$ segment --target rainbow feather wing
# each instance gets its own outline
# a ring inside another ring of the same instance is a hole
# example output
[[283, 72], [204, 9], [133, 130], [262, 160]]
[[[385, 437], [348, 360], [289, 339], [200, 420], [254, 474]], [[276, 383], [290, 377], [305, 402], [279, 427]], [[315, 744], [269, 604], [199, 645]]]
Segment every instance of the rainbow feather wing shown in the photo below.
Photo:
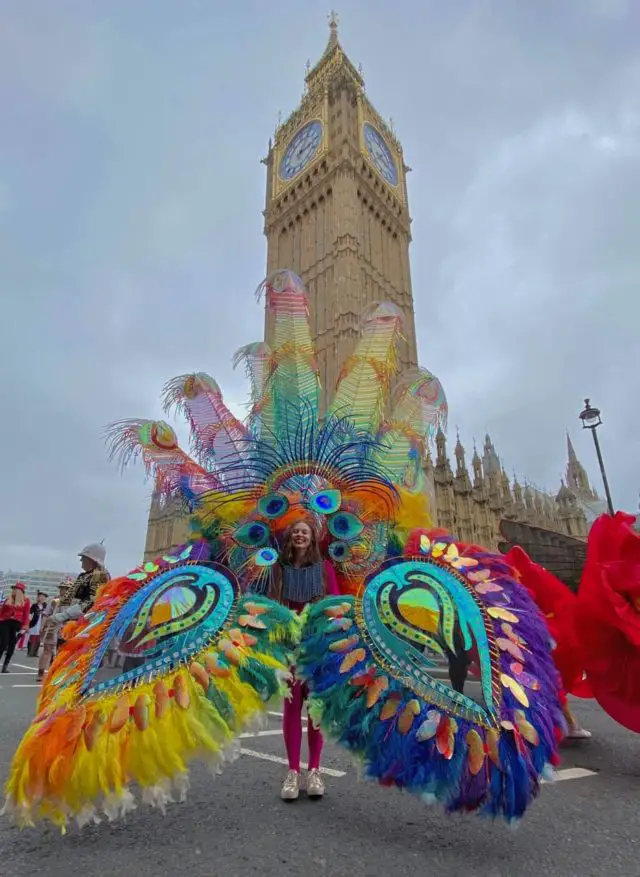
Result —
[[[134, 570], [126, 577], [109, 582], [101, 591], [90, 615], [65, 627], [66, 644], [57, 657], [41, 693], [37, 715], [15, 754], [6, 788], [6, 810], [23, 826], [45, 819], [64, 828], [72, 817], [82, 824], [104, 813], [111, 819], [132, 807], [131, 783], [141, 786], [144, 801], [162, 808], [176, 795], [182, 796], [186, 790], [188, 766], [195, 759], [206, 760], [217, 769], [233, 750], [234, 742], [266, 709], [270, 698], [283, 693], [298, 632], [297, 618], [284, 607], [258, 596], [240, 596], [234, 576], [227, 569], [208, 561], [207, 543], [196, 543]], [[104, 661], [112, 651], [125, 656], [130, 665], [110, 671]]]
[[296, 433], [317, 427], [320, 389], [317, 365], [309, 324], [308, 298], [302, 281], [290, 271], [277, 271], [265, 280], [257, 291], [266, 295], [267, 322], [271, 347], [271, 359], [264, 391], [264, 403], [261, 411], [263, 428], [266, 435], [285, 443]]
[[337, 416], [349, 415], [357, 432], [375, 434], [380, 426], [392, 376], [396, 370], [396, 349], [402, 322], [400, 311], [393, 305], [386, 303], [378, 306], [362, 320], [362, 336], [353, 355], [344, 364], [334, 399], [328, 411]]
[[[391, 560], [370, 576], [362, 598], [330, 598], [310, 608], [303, 633], [297, 672], [311, 686], [313, 715], [331, 735], [364, 761], [366, 775], [382, 784], [397, 786], [444, 805], [447, 810], [474, 810], [512, 820], [520, 818], [538, 791], [540, 780], [556, 757], [555, 730], [563, 724], [559, 700], [559, 683], [543, 622], [525, 591], [511, 578], [509, 569], [498, 557], [460, 548], [446, 538], [432, 544], [426, 538], [423, 556]], [[483, 697], [480, 703], [454, 691], [432, 673], [440, 654], [461, 649], [472, 652], [480, 668]], [[510, 649], [503, 649], [500, 642], [517, 640], [523, 661], [514, 662]], [[496, 590], [485, 588], [490, 581]]]
[[271, 363], [271, 352], [269, 346], [264, 342], [254, 342], [239, 349], [234, 356], [233, 365], [235, 369], [240, 363], [244, 363], [246, 374], [250, 382], [250, 410], [248, 418], [248, 422], [251, 432], [256, 438], [260, 438], [262, 427], [262, 413], [266, 400], [265, 392]]

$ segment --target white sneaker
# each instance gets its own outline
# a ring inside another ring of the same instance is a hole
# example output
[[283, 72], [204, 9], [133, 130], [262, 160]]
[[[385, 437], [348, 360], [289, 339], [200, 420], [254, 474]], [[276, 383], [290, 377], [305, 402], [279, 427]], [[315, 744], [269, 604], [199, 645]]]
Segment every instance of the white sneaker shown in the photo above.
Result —
[[292, 801], [297, 800], [299, 796], [300, 780], [300, 776], [298, 772], [290, 769], [281, 787], [281, 799], [285, 801]]
[[570, 730], [567, 735], [567, 739], [577, 740], [584, 739], [592, 739], [592, 733], [584, 728], [578, 727]]
[[321, 774], [318, 769], [313, 769], [308, 772], [306, 787], [308, 797], [313, 798], [321, 798], [325, 792], [325, 785]]

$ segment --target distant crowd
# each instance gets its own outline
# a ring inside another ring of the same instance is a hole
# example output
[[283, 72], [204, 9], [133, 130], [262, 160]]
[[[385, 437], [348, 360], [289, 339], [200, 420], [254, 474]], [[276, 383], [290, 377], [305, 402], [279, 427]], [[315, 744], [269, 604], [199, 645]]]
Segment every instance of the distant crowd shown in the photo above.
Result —
[[64, 581], [59, 584], [57, 597], [51, 598], [43, 592], [37, 592], [36, 600], [32, 603], [26, 594], [25, 583], [18, 581], [12, 585], [8, 594], [0, 598], [0, 660], [2, 664], [2, 673], [8, 673], [11, 660], [16, 649], [26, 649], [29, 657], [38, 658], [38, 681], [42, 681], [62, 643], [61, 631], [66, 621], [76, 618], [89, 610], [93, 603], [98, 589], [111, 577], [105, 567], [106, 551], [102, 543], [93, 543], [84, 547], [79, 554], [82, 571], [74, 581]]

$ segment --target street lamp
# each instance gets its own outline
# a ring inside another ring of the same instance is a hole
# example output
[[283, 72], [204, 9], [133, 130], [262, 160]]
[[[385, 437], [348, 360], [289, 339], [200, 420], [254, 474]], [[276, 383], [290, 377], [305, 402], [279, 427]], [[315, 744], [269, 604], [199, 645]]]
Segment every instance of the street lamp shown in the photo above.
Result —
[[585, 409], [580, 413], [579, 418], [582, 422], [583, 428], [591, 430], [598, 460], [605, 491], [609, 515], [614, 516], [614, 511], [609, 487], [597, 434], [597, 427], [601, 425], [602, 421], [600, 414], [600, 410], [591, 406], [589, 398], [585, 398]]

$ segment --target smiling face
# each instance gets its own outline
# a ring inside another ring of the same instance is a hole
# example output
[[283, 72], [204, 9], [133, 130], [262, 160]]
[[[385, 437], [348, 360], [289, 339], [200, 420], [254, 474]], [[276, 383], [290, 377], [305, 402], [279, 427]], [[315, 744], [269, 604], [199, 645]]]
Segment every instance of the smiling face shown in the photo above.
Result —
[[300, 521], [293, 525], [290, 535], [291, 542], [294, 552], [300, 555], [304, 554], [310, 546], [312, 541], [312, 531], [310, 525], [304, 521]]

